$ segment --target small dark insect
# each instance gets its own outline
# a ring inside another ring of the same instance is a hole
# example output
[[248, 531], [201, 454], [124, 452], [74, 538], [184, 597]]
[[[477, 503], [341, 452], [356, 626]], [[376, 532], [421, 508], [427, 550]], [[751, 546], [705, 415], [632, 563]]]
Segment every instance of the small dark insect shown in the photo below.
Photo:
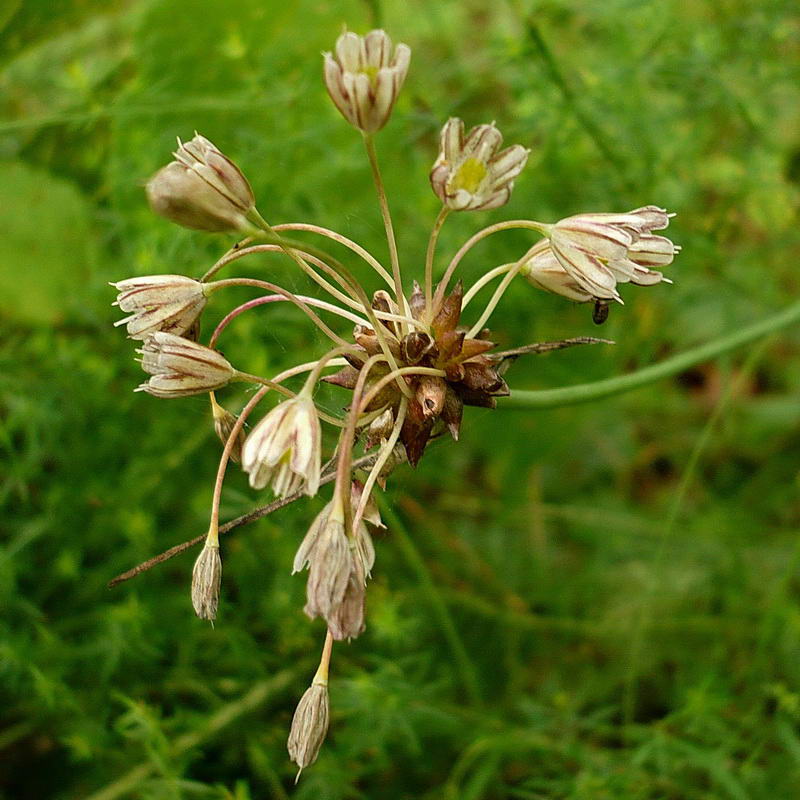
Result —
[[596, 299], [592, 315], [593, 322], [597, 325], [601, 325], [607, 320], [609, 313], [609, 306], [607, 302]]

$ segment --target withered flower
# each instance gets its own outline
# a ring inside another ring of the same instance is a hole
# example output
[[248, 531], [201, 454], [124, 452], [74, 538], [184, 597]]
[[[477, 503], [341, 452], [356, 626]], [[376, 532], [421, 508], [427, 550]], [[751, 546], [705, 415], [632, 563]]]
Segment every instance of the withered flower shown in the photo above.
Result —
[[305, 612], [311, 618], [322, 617], [327, 620], [343, 601], [353, 567], [353, 551], [345, 531], [344, 513], [336, 499], [324, 507], [314, 520], [296, 554], [293, 566], [293, 574], [309, 566]]
[[239, 168], [206, 138], [198, 134], [187, 143], [178, 142], [178, 149], [174, 154], [175, 160], [157, 172], [147, 183], [146, 189], [151, 208], [160, 215], [185, 227], [212, 232], [245, 231], [251, 229], [247, 217], [255, 207], [255, 199], [251, 187]]
[[329, 95], [338, 109], [350, 124], [366, 133], [372, 133], [381, 129], [388, 121], [394, 104], [407, 72], [410, 60], [410, 49], [404, 44], [398, 44], [393, 53], [391, 40], [384, 30], [372, 30], [364, 38], [351, 32], [343, 33], [337, 40], [334, 53], [324, 53], [324, 78]]
[[183, 397], [207, 392], [223, 387], [236, 375], [236, 371], [220, 353], [188, 339], [167, 332], [159, 331], [149, 337], [138, 352], [142, 355], [141, 362], [143, 369], [152, 376], [136, 389], [161, 398]]
[[250, 477], [250, 484], [253, 488], [262, 489], [269, 483], [277, 496], [286, 497], [303, 488], [306, 494], [314, 496], [319, 488], [321, 464], [321, 427], [313, 400], [309, 393], [302, 392], [295, 397], [282, 402], [266, 415], [253, 429], [245, 441], [242, 451], [242, 466]]
[[327, 733], [329, 722], [329, 699], [327, 681], [315, 680], [302, 696], [294, 713], [287, 745], [289, 756], [301, 771], [315, 762]]
[[130, 278], [110, 284], [119, 292], [114, 305], [131, 315], [116, 322], [115, 326], [126, 325], [129, 336], [134, 339], [143, 340], [156, 331], [165, 331], [181, 336], [193, 328], [207, 302], [204, 284], [186, 276], [166, 274]]
[[472, 129], [465, 137], [463, 120], [451, 117], [442, 129], [439, 155], [431, 170], [430, 181], [434, 192], [447, 207], [456, 210], [483, 210], [496, 208], [503, 205], [508, 201], [516, 178], [525, 166], [530, 150], [520, 145], [515, 145], [498, 152], [504, 138], [493, 123], [480, 125]]

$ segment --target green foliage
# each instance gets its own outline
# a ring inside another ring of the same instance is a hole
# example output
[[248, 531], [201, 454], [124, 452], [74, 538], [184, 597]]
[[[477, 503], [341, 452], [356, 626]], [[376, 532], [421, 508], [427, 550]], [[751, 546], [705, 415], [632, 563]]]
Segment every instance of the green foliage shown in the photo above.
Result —
[[[411, 73], [394, 115], [378, 143], [404, 263], [421, 268], [428, 231], [439, 208], [426, 182], [442, 121], [456, 113], [472, 124], [496, 119], [507, 139], [533, 149], [507, 209], [452, 216], [443, 230], [439, 252], [449, 254], [480, 225], [516, 216], [555, 219], [583, 210], [620, 210], [654, 201], [677, 211], [673, 236], [685, 249], [670, 271], [676, 285], [627, 290], [604, 331], [617, 345], [521, 359], [508, 374], [512, 389], [552, 388], [618, 376], [752, 323], [796, 302], [800, 163], [800, 28], [793, 2], [699, 2], [388, 2], [163, 0], [26, 2], [0, 8], [0, 560], [0, 799], [170, 798], [458, 798], [462, 800], [771, 800], [800, 794], [799, 371], [797, 327], [629, 394], [560, 409], [468, 411], [460, 442], [432, 446], [418, 469], [395, 472], [385, 497], [389, 533], [379, 537], [365, 636], [333, 651], [331, 732], [320, 757], [295, 787], [284, 744], [293, 709], [315, 668], [323, 630], [302, 615], [304, 581], [289, 574], [292, 555], [320, 501], [301, 502], [227, 537], [221, 615], [214, 630], [192, 616], [188, 593], [191, 553], [109, 591], [109, 577], [205, 529], [218, 452], [205, 399], [160, 401], [130, 392], [140, 379], [131, 343], [116, 329], [110, 280], [158, 271], [200, 275], [230, 241], [178, 229], [148, 212], [140, 185], [168, 156], [175, 138], [202, 131], [243, 167], [270, 222], [308, 220], [339, 230], [385, 258], [385, 245], [359, 138], [336, 114], [320, 81], [319, 51], [330, 48], [344, 23], [361, 33], [377, 20], [413, 50]], [[254, 311], [225, 332], [225, 355], [254, 372], [269, 374], [320, 351], [321, 337], [284, 304]], [[509, 290], [491, 324], [503, 346], [595, 333], [587, 310], [519, 284]], [[528, 234], [510, 231], [481, 245], [462, 267], [467, 281], [529, 247]], [[263, 502], [233, 470], [223, 491], [223, 520]], [[264, 255], [250, 269], [294, 289], [310, 287], [288, 261]], [[224, 402], [235, 409], [246, 397], [230, 392]]]

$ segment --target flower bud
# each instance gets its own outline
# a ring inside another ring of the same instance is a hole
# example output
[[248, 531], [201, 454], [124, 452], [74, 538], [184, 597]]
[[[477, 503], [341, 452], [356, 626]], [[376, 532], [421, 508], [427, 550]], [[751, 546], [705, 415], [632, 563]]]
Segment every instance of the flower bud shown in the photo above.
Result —
[[[212, 395], [212, 412], [215, 431], [224, 448], [227, 443], [233, 429], [238, 419], [235, 415], [220, 405]], [[241, 453], [245, 438], [243, 425], [239, 430], [229, 455], [229, 459], [234, 463], [239, 463], [241, 459]]]
[[392, 55], [392, 41], [383, 30], [372, 30], [364, 38], [348, 31], [339, 37], [335, 46], [335, 53], [324, 53], [324, 78], [329, 95], [338, 109], [350, 124], [366, 133], [372, 133], [381, 129], [387, 122], [407, 72], [410, 60], [410, 49], [404, 44], [398, 44]]
[[142, 355], [141, 363], [144, 370], [151, 375], [148, 381], [139, 386], [135, 391], [144, 391], [157, 397], [168, 398], [188, 396], [215, 390], [225, 385], [236, 375], [236, 371], [220, 353], [197, 343], [170, 333], [159, 331], [148, 338], [137, 352]]
[[146, 189], [151, 208], [160, 215], [185, 227], [212, 232], [244, 231], [251, 229], [246, 216], [255, 208], [255, 199], [250, 185], [240, 170], [205, 137], [196, 134], [194, 138], [185, 144], [178, 140], [179, 148], [174, 154], [176, 160], [170, 163], [154, 175], [146, 185]]
[[125, 324], [130, 338], [143, 340], [156, 331], [165, 331], [181, 336], [193, 328], [207, 302], [204, 284], [191, 278], [179, 275], [156, 275], [131, 278], [110, 284], [120, 292], [114, 304], [131, 315], [115, 323], [115, 327]]
[[298, 704], [292, 722], [287, 747], [290, 758], [302, 770], [315, 762], [327, 733], [329, 722], [329, 697], [327, 683], [315, 681], [305, 692]]
[[250, 477], [250, 485], [256, 489], [263, 489], [269, 482], [277, 496], [286, 497], [304, 488], [306, 494], [313, 496], [319, 488], [321, 465], [321, 427], [312, 396], [302, 394], [281, 403], [269, 412], [253, 429], [245, 441], [242, 451], [242, 465]]
[[197, 559], [193, 569], [191, 589], [191, 598], [196, 615], [202, 619], [214, 620], [217, 614], [221, 581], [222, 565], [219, 546], [206, 544]]
[[463, 121], [457, 118], [451, 118], [442, 129], [439, 155], [430, 173], [430, 180], [434, 192], [447, 207], [454, 210], [483, 210], [496, 208], [505, 204], [508, 200], [514, 185], [514, 180], [525, 166], [530, 151], [519, 144], [498, 152], [504, 138], [494, 124], [476, 126], [465, 138]]

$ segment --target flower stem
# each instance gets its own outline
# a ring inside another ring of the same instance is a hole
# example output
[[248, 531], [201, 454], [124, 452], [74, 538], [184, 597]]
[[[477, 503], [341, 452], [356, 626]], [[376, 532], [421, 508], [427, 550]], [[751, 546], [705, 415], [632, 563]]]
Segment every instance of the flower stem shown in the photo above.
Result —
[[543, 234], [547, 232], [550, 226], [544, 223], [531, 220], [510, 220], [489, 226], [477, 232], [465, 242], [452, 259], [437, 287], [434, 299], [434, 305], [441, 303], [452, 275], [462, 259], [473, 246], [488, 236], [501, 231], [513, 229], [531, 229]]
[[333, 641], [333, 637], [329, 629], [326, 636], [318, 668], [312, 681], [312, 685], [317, 684], [327, 686], [328, 682], [329, 665], [332, 651]]
[[750, 342], [800, 321], [800, 301], [762, 320], [662, 361], [629, 374], [589, 383], [549, 390], [514, 391], [511, 397], [501, 400], [501, 407], [526, 409], [535, 408], [550, 408], [591, 401], [633, 390], [684, 371], [697, 364], [710, 360]]
[[207, 291], [211, 292], [232, 286], [253, 286], [275, 292], [299, 307], [324, 334], [340, 345], [348, 345], [347, 341], [333, 331], [296, 295], [277, 285], [270, 282], [249, 278], [230, 278], [207, 284]]
[[[397, 246], [390, 212], [383, 182], [380, 171], [372, 134], [363, 133], [363, 137], [371, 169], [385, 228], [391, 263], [397, 304], [401, 310], [405, 304], [405, 298], [402, 283]], [[401, 333], [405, 333], [405, 325]]]
[[400, 402], [395, 422], [389, 437], [383, 445], [376, 461], [372, 467], [363, 488], [357, 509], [354, 515], [353, 524], [353, 529], [357, 531], [375, 483], [380, 476], [381, 470], [393, 451], [401, 432], [408, 406], [407, 398], [403, 397]]
[[[208, 346], [213, 349], [220, 334], [235, 318], [246, 311], [259, 306], [275, 302], [287, 301], [287, 297], [277, 294], [273, 294], [253, 299], [235, 308], [224, 317], [217, 326], [213, 333]], [[358, 324], [367, 325], [367, 321], [332, 304], [308, 296], [296, 295], [298, 299], [310, 306], [328, 311]]]
[[431, 304], [433, 293], [433, 262], [437, 241], [442, 227], [450, 212], [450, 210], [447, 206], [443, 206], [437, 217], [430, 235], [426, 254], [425, 273], [425, 297], [428, 316], [432, 318], [433, 314], [433, 310]]
[[472, 337], [481, 330], [491, 315], [513, 279], [538, 245], [538, 243], [533, 246], [515, 263], [509, 268], [506, 274], [497, 288], [480, 317], [467, 334], [468, 338]]
[[390, 287], [394, 285], [392, 277], [372, 254], [354, 241], [332, 230], [319, 226], [307, 223], [284, 223], [272, 226], [274, 231], [295, 230], [312, 232], [326, 237], [348, 248], [358, 255], [380, 275]]
[[495, 268], [489, 271], [476, 281], [474, 285], [467, 291], [462, 300], [462, 311], [483, 287], [497, 277], [505, 273], [515, 266], [515, 263], [511, 262]]
[[339, 439], [336, 483], [334, 491], [335, 498], [339, 499], [344, 512], [347, 532], [352, 532], [352, 510], [350, 500], [351, 477], [353, 456], [352, 450], [354, 444], [358, 418], [366, 406], [362, 401], [363, 390], [370, 371], [377, 362], [387, 359], [382, 354], [375, 354], [367, 359], [360, 371], [353, 392], [353, 398], [347, 418], [346, 424]]
[[218, 532], [219, 522], [219, 511], [222, 487], [230, 455], [248, 416], [255, 407], [272, 387], [265, 385], [256, 392], [244, 408], [232, 428], [224, 447], [219, 463], [213, 491], [209, 536], [213, 530]]
[[444, 370], [434, 368], [415, 366], [399, 367], [380, 379], [361, 400], [359, 404], [360, 412], [364, 411], [371, 401], [383, 387], [393, 380], [402, 380], [402, 376], [411, 374], [414, 375], [431, 375], [445, 378], [446, 374]]

